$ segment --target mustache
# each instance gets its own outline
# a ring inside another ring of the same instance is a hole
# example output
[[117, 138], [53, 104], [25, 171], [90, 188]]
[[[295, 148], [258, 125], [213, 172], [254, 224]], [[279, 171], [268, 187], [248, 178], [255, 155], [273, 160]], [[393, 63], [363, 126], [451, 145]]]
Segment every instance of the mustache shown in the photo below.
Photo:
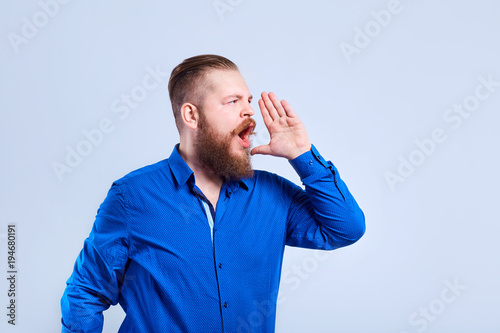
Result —
[[243, 131], [247, 129], [250, 125], [253, 125], [252, 130], [249, 134], [250, 135], [255, 134], [254, 130], [256, 126], [256, 123], [254, 119], [252, 118], [247, 118], [237, 127], [232, 131], [232, 134], [237, 135], [238, 135]]

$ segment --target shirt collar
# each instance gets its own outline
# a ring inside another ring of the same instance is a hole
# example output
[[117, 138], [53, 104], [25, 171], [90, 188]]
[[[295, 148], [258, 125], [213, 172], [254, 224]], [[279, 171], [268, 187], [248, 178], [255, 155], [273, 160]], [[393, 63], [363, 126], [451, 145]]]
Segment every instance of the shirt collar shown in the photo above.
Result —
[[248, 191], [250, 179], [246, 179], [242, 178], [243, 179], [229, 181], [227, 184], [228, 188], [229, 188], [234, 192], [240, 188], [244, 188], [243, 189]]
[[168, 160], [169, 166], [178, 185], [184, 185], [191, 176], [193, 172], [181, 156], [178, 150], [179, 144], [176, 144]]
[[[181, 156], [178, 150], [179, 144], [176, 144], [168, 160], [169, 166], [178, 185], [184, 185], [191, 177], [191, 183], [194, 179], [194, 175], [193, 172]], [[235, 191], [239, 188], [242, 188], [248, 191], [249, 190], [252, 179], [248, 179], [242, 178], [243, 179], [230, 181], [226, 184], [231, 190]]]

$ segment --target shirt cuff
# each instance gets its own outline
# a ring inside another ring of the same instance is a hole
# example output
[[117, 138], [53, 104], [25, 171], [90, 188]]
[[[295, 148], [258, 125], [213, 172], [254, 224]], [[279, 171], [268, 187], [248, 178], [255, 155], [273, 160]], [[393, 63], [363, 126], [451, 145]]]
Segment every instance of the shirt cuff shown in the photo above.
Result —
[[306, 178], [316, 173], [325, 171], [325, 169], [329, 169], [330, 164], [321, 156], [317, 150], [314, 145], [311, 145], [311, 150], [304, 153], [292, 160], [289, 160], [289, 162], [295, 170], [301, 179]]

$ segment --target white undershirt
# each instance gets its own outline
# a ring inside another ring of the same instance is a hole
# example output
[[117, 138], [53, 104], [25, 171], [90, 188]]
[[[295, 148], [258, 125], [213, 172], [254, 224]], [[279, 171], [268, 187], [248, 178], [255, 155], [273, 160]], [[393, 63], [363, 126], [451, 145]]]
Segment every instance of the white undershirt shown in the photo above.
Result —
[[210, 228], [210, 232], [212, 243], [213, 246], [213, 227], [214, 223], [210, 209], [209, 205], [208, 204], [205, 200], [201, 200], [205, 209], [206, 214], [207, 218]]

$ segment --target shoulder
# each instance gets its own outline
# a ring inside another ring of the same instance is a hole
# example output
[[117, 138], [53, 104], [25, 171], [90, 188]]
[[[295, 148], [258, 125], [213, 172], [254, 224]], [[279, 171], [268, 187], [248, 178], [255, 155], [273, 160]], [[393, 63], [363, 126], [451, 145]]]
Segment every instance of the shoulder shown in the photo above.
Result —
[[122, 177], [118, 179], [113, 182], [113, 186], [117, 185], [123, 187], [137, 187], [141, 185], [146, 185], [166, 179], [168, 174], [168, 159], [165, 159], [149, 165], [147, 165], [142, 167], [135, 170], [131, 171]]
[[255, 170], [254, 173], [253, 182], [253, 186], [257, 189], [271, 192], [286, 193], [290, 193], [300, 191], [303, 189], [296, 184], [289, 180], [275, 173], [270, 172], [262, 170]]
[[260, 182], [273, 181], [280, 181], [284, 179], [286, 179], [279, 175], [278, 174], [263, 170], [254, 170], [254, 176], [253, 178], [256, 183]]

